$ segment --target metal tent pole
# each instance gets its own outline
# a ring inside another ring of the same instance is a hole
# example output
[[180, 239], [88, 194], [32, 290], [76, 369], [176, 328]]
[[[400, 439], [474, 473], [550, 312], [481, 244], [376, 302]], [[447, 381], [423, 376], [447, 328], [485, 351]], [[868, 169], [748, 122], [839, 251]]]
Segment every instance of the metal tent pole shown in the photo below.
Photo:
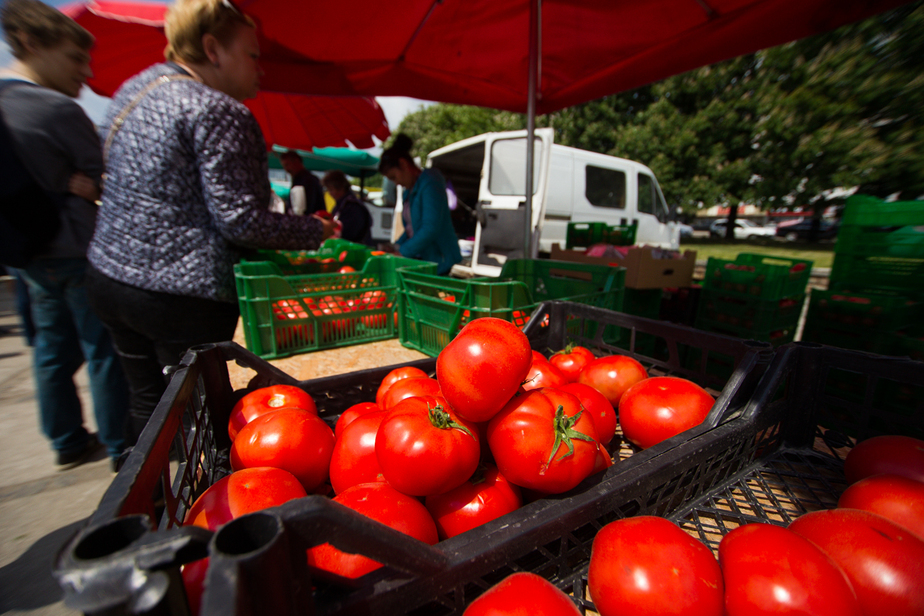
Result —
[[536, 106], [539, 66], [541, 11], [541, 0], [531, 0], [530, 4], [529, 27], [529, 62], [527, 116], [525, 210], [524, 258], [534, 258], [532, 242], [532, 214], [534, 159], [534, 139]]

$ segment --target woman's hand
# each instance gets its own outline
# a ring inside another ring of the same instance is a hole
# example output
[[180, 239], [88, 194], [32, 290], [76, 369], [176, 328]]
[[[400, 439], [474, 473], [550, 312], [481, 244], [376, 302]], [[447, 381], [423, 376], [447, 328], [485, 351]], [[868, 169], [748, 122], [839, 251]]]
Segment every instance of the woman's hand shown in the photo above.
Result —
[[311, 215], [322, 223], [323, 227], [322, 241], [327, 239], [333, 236], [336, 229], [336, 224], [334, 220], [315, 215]]
[[76, 172], [69, 178], [68, 187], [68, 192], [76, 195], [91, 202], [95, 202], [101, 197], [101, 191], [98, 183], [88, 176], [81, 172]]

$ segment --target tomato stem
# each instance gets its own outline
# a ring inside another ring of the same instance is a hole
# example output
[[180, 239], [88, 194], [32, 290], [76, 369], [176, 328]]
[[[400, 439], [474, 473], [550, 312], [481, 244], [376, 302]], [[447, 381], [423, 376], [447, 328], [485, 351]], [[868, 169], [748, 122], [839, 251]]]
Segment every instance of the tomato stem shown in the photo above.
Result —
[[438, 405], [432, 409], [428, 404], [428, 411], [431, 424], [438, 429], [458, 429], [464, 432], [470, 436], [474, 437], [470, 430], [466, 427], [453, 420], [450, 414], [443, 409], [442, 405]]
[[566, 444], [568, 448], [568, 452], [562, 455], [559, 460], [566, 458], [574, 453], [574, 445], [571, 439], [577, 439], [589, 442], [595, 442], [595, 439], [572, 428], [578, 421], [583, 413], [583, 409], [574, 416], [569, 417], [564, 414], [563, 406], [559, 405], [556, 411], [554, 422], [555, 441], [553, 445], [547, 466], [552, 464], [555, 454], [562, 443]]

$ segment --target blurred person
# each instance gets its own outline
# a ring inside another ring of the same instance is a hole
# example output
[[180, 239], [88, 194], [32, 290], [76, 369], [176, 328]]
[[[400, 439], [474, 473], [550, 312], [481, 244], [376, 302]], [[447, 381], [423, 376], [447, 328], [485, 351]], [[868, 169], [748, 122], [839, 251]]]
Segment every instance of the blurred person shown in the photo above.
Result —
[[333, 218], [342, 225], [340, 235], [343, 239], [367, 245], [373, 245], [371, 233], [373, 220], [371, 215], [364, 204], [359, 200], [345, 174], [339, 170], [331, 170], [326, 173], [322, 180], [322, 185], [336, 202], [332, 212]]
[[198, 344], [232, 340], [239, 315], [233, 268], [243, 249], [316, 249], [333, 231], [333, 223], [313, 216], [289, 216], [269, 211], [271, 193], [266, 146], [258, 123], [242, 101], [256, 95], [260, 81], [259, 52], [255, 23], [228, 0], [181, 0], [170, 6], [165, 20], [166, 62], [151, 66], [124, 83], [113, 97], [102, 132], [107, 175], [96, 230], [90, 245], [88, 287], [92, 304], [110, 330], [131, 388], [130, 437], [137, 438], [166, 389], [163, 368], [177, 364], [187, 349]]
[[398, 251], [402, 256], [436, 262], [438, 274], [445, 275], [449, 273], [453, 265], [460, 262], [462, 258], [456, 234], [452, 225], [445, 180], [439, 171], [431, 168], [423, 170], [415, 163], [410, 153], [414, 142], [404, 133], [397, 135], [392, 145], [383, 152], [380, 158], [379, 171], [392, 182], [404, 188], [402, 218], [405, 230], [395, 243]]
[[[86, 462], [104, 444], [114, 467], [125, 447], [128, 406], [128, 389], [108, 331], [91, 309], [86, 292], [87, 250], [95, 225], [103, 164], [100, 143], [92, 122], [74, 99], [92, 73], [89, 66], [93, 36], [63, 13], [36, 0], [10, 0], [2, 7], [2, 24], [15, 61], [0, 75], [7, 83], [3, 88], [0, 106], [20, 159], [44, 191], [64, 196], [60, 201], [60, 230], [45, 250], [16, 272], [27, 286], [28, 315], [34, 327], [33, 364], [41, 427], [56, 453], [56, 464], [63, 470]], [[98, 435], [87, 432], [74, 375], [86, 360]]]
[[287, 212], [297, 215], [309, 215], [326, 209], [322, 186], [320, 181], [312, 172], [305, 168], [302, 158], [293, 150], [288, 150], [279, 156], [284, 169], [291, 177], [291, 187], [287, 204]]

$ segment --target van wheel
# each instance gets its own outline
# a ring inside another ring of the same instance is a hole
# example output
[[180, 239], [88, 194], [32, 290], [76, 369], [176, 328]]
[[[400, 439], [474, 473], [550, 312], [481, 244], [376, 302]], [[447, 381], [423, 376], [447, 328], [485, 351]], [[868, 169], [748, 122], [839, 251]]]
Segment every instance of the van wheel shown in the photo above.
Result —
[[798, 236], [796, 232], [790, 232], [785, 235], [785, 238], [787, 241], [794, 242], [798, 239]]

